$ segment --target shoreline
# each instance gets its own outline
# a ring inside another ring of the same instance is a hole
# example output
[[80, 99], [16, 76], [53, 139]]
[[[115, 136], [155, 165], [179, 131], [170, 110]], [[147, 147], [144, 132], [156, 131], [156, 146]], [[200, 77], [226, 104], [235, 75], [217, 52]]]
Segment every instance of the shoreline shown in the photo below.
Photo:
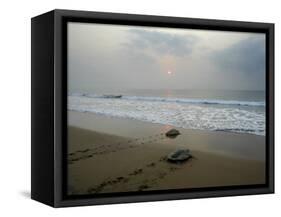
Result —
[[[206, 151], [231, 155], [236, 154], [236, 157], [244, 158], [243, 157], [260, 160], [265, 160], [265, 136], [245, 133], [240, 133], [220, 131], [201, 130], [193, 129], [188, 129], [155, 123], [153, 123], [137, 120], [111, 117], [87, 112], [78, 112], [68, 111], [68, 125], [101, 133], [106, 133], [111, 135], [132, 138], [146, 137], [148, 135], [164, 133], [173, 128], [185, 133], [170, 142], [190, 143], [191, 147], [202, 151]], [[224, 137], [224, 145], [220, 141], [218, 144], [216, 137]], [[251, 143], [246, 146], [242, 143], [246, 142], [248, 138], [251, 138]]]
[[197, 129], [180, 127], [172, 125], [161, 123], [148, 121], [142, 120], [137, 119], [128, 117], [117, 117], [109, 115], [103, 114], [93, 113], [95, 112], [82, 111], [68, 110], [68, 113], [84, 113], [95, 116], [100, 116], [104, 118], [111, 119], [126, 120], [139, 122], [151, 124], [156, 125], [168, 125], [174, 128], [177, 128], [186, 130], [190, 130], [210, 132], [221, 132], [226, 133], [239, 134], [239, 135], [243, 134], [250, 135], [261, 136], [265, 137], [265, 135], [263, 135], [247, 132], [240, 132], [232, 131], [227, 129], [223, 129], [219, 130], [219, 129], [214, 130], [206, 129]]
[[[146, 123], [133, 120], [121, 120], [114, 118], [106, 118], [102, 116], [85, 113], [69, 112], [69, 125], [68, 134], [69, 138], [68, 190], [70, 194], [86, 194], [99, 193], [156, 190], [224, 186], [259, 184], [265, 183], [265, 141], [263, 136], [244, 134], [237, 134], [222, 132], [209, 132], [194, 130], [187, 130], [178, 128], [182, 134], [174, 139], [167, 138], [164, 133], [171, 128], [170, 126]], [[166, 158], [168, 154], [179, 148], [190, 148], [193, 158], [182, 164], [176, 164], [167, 162]]]
[[[250, 135], [262, 137], [265, 137], [265, 135], [260, 135], [252, 133], [240, 132], [231, 131], [225, 130], [214, 130], [200, 129], [196, 129], [179, 127], [167, 124], [150, 122], [149, 121], [139, 120], [132, 118], [130, 118], [116, 117], [103, 114], [99, 114], [91, 112], [83, 111], [79, 111], [67, 110], [68, 114], [86, 114], [93, 117], [96, 116], [96, 118], [100, 117], [101, 118], [114, 120], [138, 122], [145, 124], [160, 126], [170, 126], [170, 128], [175, 128], [185, 130], [194, 131], [198, 131], [214, 133], [225, 133], [243, 135]], [[92, 129], [91, 126], [89, 129]], [[85, 128], [87, 129], [89, 128]]]

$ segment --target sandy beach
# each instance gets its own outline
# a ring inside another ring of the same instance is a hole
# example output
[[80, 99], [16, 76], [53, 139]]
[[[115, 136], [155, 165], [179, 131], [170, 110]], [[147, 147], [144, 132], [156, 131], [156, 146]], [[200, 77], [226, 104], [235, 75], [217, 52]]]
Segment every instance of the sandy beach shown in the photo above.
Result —
[[[107, 117], [90, 113], [74, 112], [70, 111], [68, 115], [68, 194], [89, 194], [115, 192], [120, 192], [173, 189], [209, 187], [261, 184], [265, 183], [265, 137], [251, 134], [247, 134], [198, 130], [189, 130], [177, 127], [181, 134], [175, 138], [168, 138], [165, 134], [171, 126], [133, 120]], [[167, 162], [167, 155], [176, 150], [186, 148], [190, 150], [193, 158], [181, 164]]]

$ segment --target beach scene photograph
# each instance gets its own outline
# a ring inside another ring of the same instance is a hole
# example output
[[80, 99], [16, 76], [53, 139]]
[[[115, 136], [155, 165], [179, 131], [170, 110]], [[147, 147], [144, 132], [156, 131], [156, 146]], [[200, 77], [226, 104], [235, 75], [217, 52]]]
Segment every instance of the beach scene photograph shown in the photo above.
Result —
[[266, 183], [266, 127], [265, 46], [266, 42], [264, 33], [258, 33], [155, 27], [72, 22], [67, 22], [67, 174], [67, 195], [91, 195], [111, 193], [142, 192], [186, 189], [196, 189], [258, 185]]

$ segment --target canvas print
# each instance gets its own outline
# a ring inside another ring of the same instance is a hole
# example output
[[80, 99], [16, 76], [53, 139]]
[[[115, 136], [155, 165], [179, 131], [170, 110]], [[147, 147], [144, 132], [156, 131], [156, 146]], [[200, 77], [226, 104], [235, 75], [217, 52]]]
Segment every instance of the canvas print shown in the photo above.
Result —
[[145, 192], [162, 190], [191, 189], [258, 185], [266, 183], [266, 157], [265, 76], [266, 72], [265, 61], [265, 34], [260, 33], [153, 27], [74, 22], [68, 22], [67, 27], [67, 115], [68, 119], [67, 142], [67, 195], [92, 195], [128, 192]]

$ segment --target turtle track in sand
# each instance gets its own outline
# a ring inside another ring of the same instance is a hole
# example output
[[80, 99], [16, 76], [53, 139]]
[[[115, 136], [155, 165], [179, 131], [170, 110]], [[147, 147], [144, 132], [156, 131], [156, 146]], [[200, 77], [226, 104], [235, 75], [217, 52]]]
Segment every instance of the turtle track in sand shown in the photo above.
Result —
[[160, 133], [162, 134], [158, 134], [146, 137], [128, 139], [126, 142], [119, 142], [111, 144], [99, 145], [97, 147], [93, 148], [88, 148], [69, 153], [68, 156], [68, 164], [72, 164], [78, 161], [90, 158], [95, 156], [96, 155], [101, 155], [129, 149], [139, 147], [139, 146], [155, 142], [158, 142], [162, 140], [166, 139], [166, 137], [164, 133]]

